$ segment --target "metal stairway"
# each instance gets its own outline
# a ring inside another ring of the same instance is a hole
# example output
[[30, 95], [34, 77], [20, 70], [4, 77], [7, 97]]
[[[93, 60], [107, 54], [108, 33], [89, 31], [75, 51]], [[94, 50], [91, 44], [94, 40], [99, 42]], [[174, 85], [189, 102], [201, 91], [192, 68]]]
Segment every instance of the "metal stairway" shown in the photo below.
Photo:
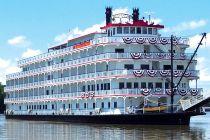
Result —
[[201, 107], [210, 101], [210, 96], [206, 97], [205, 97], [202, 95], [197, 95], [199, 96], [194, 96], [186, 97], [184, 100], [184, 98], [180, 100], [180, 101], [183, 111], [190, 111], [198, 108]]

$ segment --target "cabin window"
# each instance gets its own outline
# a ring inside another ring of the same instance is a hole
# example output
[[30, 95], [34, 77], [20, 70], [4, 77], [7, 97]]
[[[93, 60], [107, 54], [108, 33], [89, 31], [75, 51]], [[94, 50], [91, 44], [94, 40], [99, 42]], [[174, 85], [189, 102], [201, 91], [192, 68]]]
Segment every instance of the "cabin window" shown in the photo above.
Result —
[[121, 82], [119, 84], [119, 89], [123, 89], [124, 88], [124, 84], [125, 83]]
[[169, 89], [169, 83], [167, 83], [169, 82], [165, 83], [165, 89]]
[[54, 109], [54, 104], [52, 104], [52, 109]]
[[47, 109], [47, 105], [45, 105], [45, 109]]
[[152, 28], [148, 28], [148, 34], [152, 34]]
[[132, 64], [125, 64], [124, 67], [124, 69], [131, 70], [129, 69], [134, 69], [134, 65]]
[[36, 110], [36, 105], [34, 105], [34, 109]]
[[141, 67], [142, 70], [149, 70], [149, 65], [145, 64], [142, 64]]
[[21, 106], [19, 106], [19, 110], [21, 110]]
[[117, 27], [117, 34], [122, 34], [122, 27]]
[[65, 109], [65, 104], [63, 104], [63, 109]]
[[79, 103], [76, 103], [76, 107], [78, 110], [79, 106]]
[[148, 28], [144, 27], [143, 27], [142, 31], [143, 29], [143, 34], [147, 34], [147, 29]]
[[153, 35], [157, 35], [157, 29], [155, 28], [153, 28]]
[[93, 107], [95, 110], [95, 103], [93, 103]]
[[70, 109], [71, 108], [71, 104], [68, 104], [68, 108]]
[[115, 53], [124, 53], [124, 49], [116, 48], [115, 51]]
[[88, 85], [88, 91], [90, 91], [90, 85]]
[[49, 90], [46, 90], [46, 95], [49, 95]]
[[141, 27], [137, 27], [137, 34], [141, 34]]
[[162, 88], [162, 83], [158, 82], [157, 84], [156, 82], [156, 88]]
[[124, 27], [124, 34], [129, 34], [129, 27]]
[[61, 63], [65, 62], [64, 61], [63, 57], [61, 60]]
[[117, 102], [114, 102], [114, 108], [117, 108]]
[[181, 87], [184, 88], [186, 88], [186, 83], [181, 83]]
[[142, 82], [141, 84], [141, 88], [146, 88], [146, 82]]
[[82, 92], [85, 92], [85, 86], [86, 85], [82, 86]]
[[52, 89], [51, 92], [52, 96], [54, 92]]
[[171, 65], [165, 65], [163, 66], [164, 70], [171, 70]]
[[138, 82], [134, 82], [134, 88], [139, 88], [139, 86]]
[[148, 84], [148, 88], [151, 89], [153, 89], [153, 83], [149, 82]]
[[84, 103], [84, 108], [86, 108], [86, 103]]
[[184, 70], [184, 66], [182, 65], [177, 65], [177, 70]]
[[91, 88], [92, 91], [95, 91], [95, 85], [92, 85]]
[[130, 34], [135, 34], [135, 27], [130, 27]]
[[104, 102], [101, 103], [101, 108], [104, 108]]
[[127, 82], [129, 83], [126, 83], [126, 87], [129, 89], [133, 88], [132, 87], [132, 83], [131, 82]]
[[113, 35], [115, 35], [115, 28], [113, 28]]
[[102, 83], [101, 86], [101, 90], [104, 90], [104, 87]]
[[97, 92], [99, 89], [99, 84], [97, 84]]
[[108, 32], [108, 36], [111, 36], [110, 31], [109, 29]]
[[108, 108], [110, 108], [110, 102], [108, 102]]

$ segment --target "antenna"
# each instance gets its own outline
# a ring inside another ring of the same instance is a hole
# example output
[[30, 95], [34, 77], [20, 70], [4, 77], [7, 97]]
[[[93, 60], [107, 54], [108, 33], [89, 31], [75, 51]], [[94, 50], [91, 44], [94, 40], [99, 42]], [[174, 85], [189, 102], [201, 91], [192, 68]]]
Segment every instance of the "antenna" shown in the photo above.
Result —
[[151, 15], [155, 13], [151, 11], [145, 11], [147, 12], [143, 12], [148, 15], [148, 20], [150, 24], [151, 22]]

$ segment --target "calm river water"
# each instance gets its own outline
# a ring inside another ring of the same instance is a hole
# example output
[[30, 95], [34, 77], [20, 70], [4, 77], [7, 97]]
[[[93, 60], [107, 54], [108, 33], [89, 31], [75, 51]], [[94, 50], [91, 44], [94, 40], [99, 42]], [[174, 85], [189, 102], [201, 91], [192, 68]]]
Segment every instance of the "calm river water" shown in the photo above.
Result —
[[192, 118], [191, 121], [190, 126], [165, 126], [133, 125], [107, 125], [75, 124], [65, 123], [47, 122], [27, 121], [9, 120], [5, 120], [5, 117], [2, 115], [0, 115], [0, 140], [93, 140], [152, 140], [169, 140], [173, 139], [178, 140], [190, 140], [192, 139], [197, 140], [210, 139], [210, 112], [205, 116], [197, 116]]

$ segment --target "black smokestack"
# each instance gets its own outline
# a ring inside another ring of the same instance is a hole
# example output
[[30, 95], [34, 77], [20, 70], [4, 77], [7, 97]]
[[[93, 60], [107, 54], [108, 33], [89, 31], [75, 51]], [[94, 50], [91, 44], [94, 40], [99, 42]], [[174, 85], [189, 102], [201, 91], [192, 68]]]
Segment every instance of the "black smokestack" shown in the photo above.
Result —
[[132, 13], [133, 22], [135, 22], [139, 20], [139, 9], [137, 8], [133, 8], [133, 15]]
[[106, 17], [106, 25], [110, 23], [111, 23], [112, 12], [112, 8], [110, 7], [106, 7], [106, 13], [105, 11]]

